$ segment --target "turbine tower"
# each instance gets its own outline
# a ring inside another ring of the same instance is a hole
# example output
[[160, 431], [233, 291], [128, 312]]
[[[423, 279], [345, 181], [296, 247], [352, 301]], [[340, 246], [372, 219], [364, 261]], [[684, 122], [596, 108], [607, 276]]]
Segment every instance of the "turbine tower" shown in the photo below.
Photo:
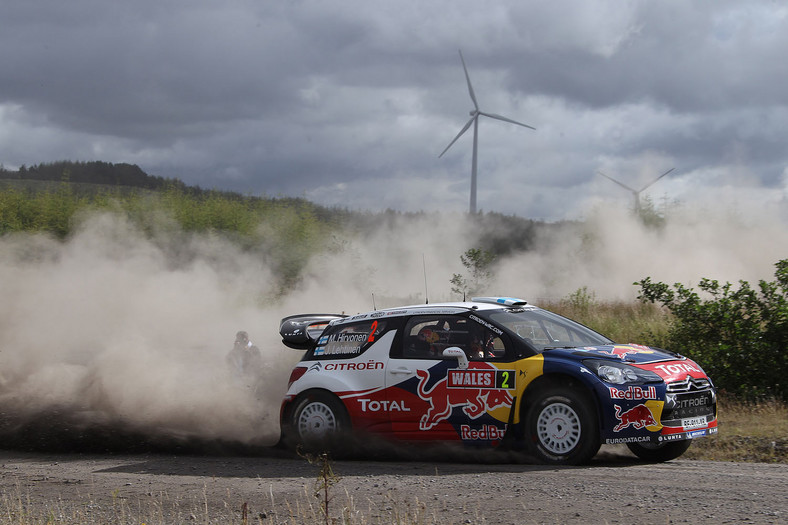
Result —
[[638, 213], [640, 212], [640, 194], [659, 180], [673, 171], [676, 168], [671, 168], [649, 183], [647, 184], [639, 190], [636, 190], [598, 170], [596, 173], [610, 180], [616, 184], [629, 191], [633, 193], [635, 201], [635, 212]]
[[460, 131], [439, 156], [440, 159], [448, 150], [468, 129], [472, 123], [474, 127], [473, 136], [472, 164], [471, 179], [470, 202], [470, 214], [476, 214], [477, 164], [478, 122], [479, 116], [484, 116], [535, 130], [536, 128], [499, 115], [481, 111], [477, 102], [464, 59], [460, 49], [459, 53], [464, 70], [470, 97], [473, 103], [474, 107], [470, 112], [471, 117]]

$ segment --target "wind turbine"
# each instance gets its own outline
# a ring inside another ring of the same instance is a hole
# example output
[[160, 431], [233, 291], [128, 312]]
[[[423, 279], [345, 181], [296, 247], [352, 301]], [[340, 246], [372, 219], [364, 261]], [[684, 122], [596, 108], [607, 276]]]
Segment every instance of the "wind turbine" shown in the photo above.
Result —
[[652, 181], [647, 184], [639, 190], [636, 190], [598, 170], [596, 173], [610, 180], [616, 184], [633, 193], [635, 201], [635, 211], [637, 214], [640, 210], [640, 194], [659, 180], [673, 171], [676, 168], [671, 168]]
[[468, 129], [473, 124], [474, 128], [473, 139], [471, 183], [470, 200], [470, 212], [473, 216], [476, 212], [477, 167], [478, 120], [480, 115], [525, 127], [530, 129], [535, 130], [536, 128], [499, 115], [481, 111], [477, 102], [464, 59], [460, 49], [459, 53], [464, 70], [470, 96], [473, 103], [474, 107], [470, 112], [471, 117], [460, 131], [439, 156], [440, 159], [448, 150]]

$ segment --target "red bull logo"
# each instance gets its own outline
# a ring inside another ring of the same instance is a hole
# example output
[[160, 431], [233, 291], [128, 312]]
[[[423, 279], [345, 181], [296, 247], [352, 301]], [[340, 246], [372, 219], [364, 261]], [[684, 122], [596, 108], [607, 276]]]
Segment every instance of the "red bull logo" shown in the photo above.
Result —
[[652, 386], [647, 387], [631, 386], [626, 389], [620, 389], [613, 387], [608, 387], [608, 389], [611, 399], [632, 400], [636, 400], [657, 399], [656, 387]]
[[483, 440], [498, 441], [504, 438], [506, 431], [506, 425], [502, 428], [491, 425], [486, 425], [479, 429], [475, 429], [467, 425], [461, 425], [460, 429], [460, 433], [462, 440], [470, 441]]
[[[475, 419], [490, 410], [512, 404], [512, 397], [506, 389], [514, 388], [514, 371], [501, 371], [490, 367], [490, 371], [477, 369], [465, 370], [450, 370], [446, 377], [435, 383], [430, 389], [426, 391], [426, 385], [429, 379], [428, 371], [416, 370], [419, 381], [417, 392], [420, 398], [431, 405], [420, 421], [419, 428], [424, 431], [429, 430], [450, 417], [453, 408], [462, 407], [464, 413], [471, 419]], [[447, 379], [451, 378], [451, 384]]]
[[657, 422], [654, 417], [650, 409], [644, 404], [640, 404], [622, 413], [620, 405], [614, 405], [615, 409], [615, 416], [620, 422], [614, 427], [613, 431], [618, 432], [630, 426], [636, 429], [641, 429], [650, 426], [656, 426]]
[[630, 354], [647, 353], [652, 353], [654, 352], [646, 347], [644, 347], [637, 345], [630, 345], [626, 346], [614, 346], [610, 351], [604, 350], [598, 350], [599, 353], [611, 356], [616, 357], [623, 360], [626, 356]]

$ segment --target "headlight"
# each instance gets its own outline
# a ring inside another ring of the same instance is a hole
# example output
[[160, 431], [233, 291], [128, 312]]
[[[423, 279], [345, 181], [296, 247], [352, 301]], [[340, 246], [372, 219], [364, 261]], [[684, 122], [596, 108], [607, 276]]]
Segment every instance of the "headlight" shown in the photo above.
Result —
[[653, 372], [645, 370], [626, 364], [602, 360], [584, 360], [583, 364], [596, 373], [599, 378], [606, 382], [613, 384], [642, 383], [661, 382], [662, 380], [660, 376]]

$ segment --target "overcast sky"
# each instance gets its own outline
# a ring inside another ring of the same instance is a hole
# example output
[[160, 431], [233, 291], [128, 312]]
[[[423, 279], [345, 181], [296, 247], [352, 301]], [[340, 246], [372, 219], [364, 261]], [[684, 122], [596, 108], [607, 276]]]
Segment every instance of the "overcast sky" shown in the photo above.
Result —
[[466, 123], [472, 107], [458, 51], [462, 51], [480, 108], [536, 127], [536, 131], [484, 117], [479, 126], [478, 209], [549, 220], [580, 218], [594, 206], [633, 206], [633, 194], [596, 174], [598, 170], [638, 190], [671, 168], [676, 169], [642, 193], [658, 204], [677, 201], [684, 206], [728, 205], [741, 212], [763, 207], [788, 208], [788, 5], [773, 1], [500, 1], [375, 1], [371, 0], [209, 1], [3, 0], [0, 4], [0, 163], [7, 168], [61, 160], [135, 163], [150, 175], [181, 178], [185, 183], [255, 195], [304, 197], [319, 204], [369, 210], [468, 210], [473, 128], [458, 140], [441, 159], [437, 157]]

